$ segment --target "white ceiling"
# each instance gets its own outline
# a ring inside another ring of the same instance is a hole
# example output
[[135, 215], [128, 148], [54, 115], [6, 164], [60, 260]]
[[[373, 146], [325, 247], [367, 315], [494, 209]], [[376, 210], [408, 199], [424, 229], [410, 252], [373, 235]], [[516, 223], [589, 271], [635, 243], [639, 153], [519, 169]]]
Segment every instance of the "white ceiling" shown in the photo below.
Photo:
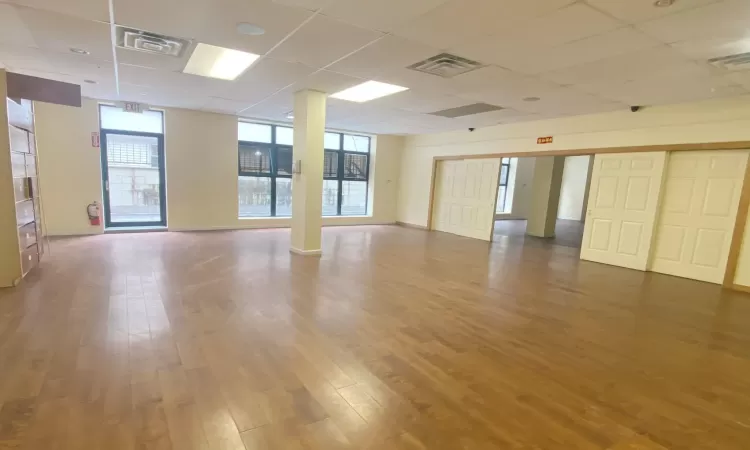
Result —
[[[214, 80], [181, 73], [190, 53], [178, 59], [118, 49], [119, 97], [115, 80], [107, 0], [0, 0], [0, 65], [17, 72], [81, 84], [85, 96], [108, 100], [128, 100], [163, 106], [190, 108], [283, 122], [291, 108], [293, 92], [310, 87], [332, 93], [370, 79], [407, 86], [411, 90], [361, 105], [329, 99], [328, 127], [375, 133], [414, 134], [622, 109], [629, 106], [667, 104], [750, 93], [750, 71], [732, 72], [706, 64], [708, 58], [750, 51], [750, 0], [677, 0], [671, 8], [657, 8], [648, 0], [114, 0], [115, 22], [126, 26], [265, 55], [236, 82]], [[419, 73], [405, 67], [444, 51], [481, 62], [487, 67], [450, 79]], [[474, 102], [492, 103], [508, 109], [453, 120], [425, 114]], [[263, 36], [243, 36], [235, 31], [237, 22], [251, 22], [267, 29]], [[71, 46], [91, 52], [84, 56], [69, 52]], [[525, 97], [540, 97], [538, 102], [525, 102]]]

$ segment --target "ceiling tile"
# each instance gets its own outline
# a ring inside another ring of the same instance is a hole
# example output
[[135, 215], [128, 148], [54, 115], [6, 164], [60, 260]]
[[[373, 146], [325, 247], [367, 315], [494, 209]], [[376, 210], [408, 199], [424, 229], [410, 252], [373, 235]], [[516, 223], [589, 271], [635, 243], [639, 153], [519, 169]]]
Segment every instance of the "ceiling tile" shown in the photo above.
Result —
[[670, 44], [671, 47], [682, 54], [694, 60], [707, 60], [713, 58], [726, 56], [743, 53], [750, 52], [750, 34], [746, 32], [735, 32], [734, 34], [728, 33], [724, 33], [714, 36], [687, 40]]
[[239, 110], [239, 114], [243, 117], [250, 118], [255, 118], [278, 121], [289, 121], [286, 116], [288, 112], [292, 111], [294, 107], [293, 94], [291, 91], [285, 90], [267, 98], [261, 102], [249, 107]]
[[615, 84], [601, 88], [601, 95], [631, 105], [655, 105], [699, 101], [714, 98], [747, 94], [746, 90], [724, 77], [710, 77], [698, 78], [688, 77], [659, 76], [651, 78], [636, 80], [622, 84]]
[[300, 90], [307, 89], [315, 90], [331, 94], [338, 92], [361, 83], [366, 80], [359, 78], [333, 72], [323, 70], [314, 73], [307, 77], [299, 81], [289, 88], [292, 93]]
[[443, 48], [450, 48], [481, 36], [497, 34], [497, 30], [517, 24], [519, 20], [526, 20], [555, 10], [576, 2], [576, 0], [452, 0], [415, 19], [393, 29], [394, 34], [416, 40], [432, 46]]
[[32, 34], [22, 19], [18, 12], [18, 8], [14, 6], [0, 3], [0, 43], [8, 45], [14, 45], [26, 47], [35, 47], [36, 43], [33, 38]]
[[[292, 109], [295, 90], [312, 89], [333, 93], [370, 79], [402, 85], [411, 90], [362, 104], [328, 99], [327, 126], [350, 131], [408, 134], [433, 132], [624, 109], [630, 104], [654, 105], [744, 94], [750, 90], [750, 72], [729, 72], [707, 65], [705, 59], [750, 50], [746, 24], [750, 22], [750, 3], [746, 0], [680, 0], [670, 8], [654, 8], [649, 0], [222, 0], [218, 9], [214, 0], [114, 0], [118, 23], [201, 42], [263, 54], [278, 45], [277, 49], [257, 62], [236, 82], [216, 80], [181, 73], [190, 52], [177, 59], [118, 49], [120, 83], [119, 98], [114, 82], [106, 0], [71, 0], [63, 3], [45, 0], [0, 0], [0, 65], [22, 73], [81, 84], [83, 94], [95, 99], [137, 101], [152, 105], [195, 109], [281, 122]], [[446, 50], [488, 65], [481, 69], [449, 79], [409, 70], [405, 67]], [[483, 101], [507, 108], [500, 111], [454, 119], [433, 116], [426, 113]], [[267, 29], [263, 36], [247, 36], [236, 33], [237, 22], [255, 23]], [[69, 47], [80, 47], [92, 52], [87, 56], [72, 54]], [[523, 97], [541, 97], [537, 102], [524, 102]], [[334, 62], [328, 70], [318, 69]]]
[[85, 78], [97, 81], [108, 79], [114, 79], [114, 70], [111, 63], [104, 61], [99, 61], [87, 56], [78, 55], [68, 52], [63, 53], [40, 49], [0, 45], [0, 61], [12, 71], [32, 71], [45, 72], [69, 79], [75, 79], [77, 84], [81, 84]]
[[219, 96], [227, 89], [231, 82], [175, 72], [166, 71], [136, 66], [124, 65], [120, 64], [118, 70], [121, 83], [147, 88], [167, 90], [182, 95], [186, 93], [199, 92], [205, 96]]
[[482, 127], [491, 126], [504, 123], [507, 119], [521, 117], [527, 115], [526, 113], [511, 109], [505, 109], [501, 110], [451, 119], [447, 119], [451, 122], [446, 125], [453, 129], [475, 127]]
[[405, 111], [419, 113], [429, 113], [442, 110], [466, 105], [471, 102], [459, 97], [448, 95], [437, 95], [433, 93], [417, 90], [410, 90], [371, 101], [376, 105], [389, 108], [393, 108]]
[[[116, 20], [118, 24], [139, 28], [144, 30], [259, 54], [264, 54], [312, 15], [311, 11], [262, 0], [222, 0], [219, 8], [214, 0], [115, 0]], [[240, 22], [249, 22], [265, 28], [265, 34], [258, 36], [241, 35], [236, 30], [236, 25]]]
[[215, 96], [245, 102], [249, 105], [257, 102], [294, 83], [304, 79], [314, 70], [301, 64], [291, 63], [271, 58], [264, 58], [255, 64], [238, 80], [234, 82], [225, 82], [225, 87]]
[[694, 67], [694, 63], [667, 46], [660, 46], [623, 55], [599, 60], [591, 63], [577, 65], [566, 69], [540, 74], [541, 78], [564, 85], [577, 84], [600, 81], [629, 81], [639, 77], [650, 76], [659, 73], [679, 74], [686, 66]]
[[495, 33], [485, 39], [495, 45], [499, 42], [513, 43], [516, 47], [540, 48], [544, 47], [559, 46], [566, 43], [621, 28], [623, 24], [596, 10], [582, 3], [577, 3], [530, 20], [521, 21], [499, 33]]
[[321, 9], [334, 3], [341, 0], [271, 0], [275, 3], [288, 6], [292, 6], [305, 9], [312, 11], [316, 11]]
[[58, 13], [22, 7], [18, 7], [16, 11], [21, 20], [25, 23], [27, 29], [31, 34], [35, 43], [39, 48], [61, 52], [69, 52], [71, 48], [79, 48], [88, 51], [93, 58], [105, 60], [112, 60], [112, 55], [110, 35], [110, 28], [108, 24], [86, 20]]
[[566, 68], [659, 45], [658, 41], [630, 28], [621, 28], [612, 31], [567, 43], [562, 45], [537, 48], [525, 47], [521, 45], [514, 45], [512, 41], [504, 41], [495, 45], [488, 43], [478, 43], [472, 47], [467, 47], [461, 54], [485, 63], [493, 63], [525, 74], [534, 74]]
[[182, 56], [178, 57], [168, 56], [149, 53], [130, 49], [120, 48], [116, 48], [118, 63], [176, 72], [181, 72], [185, 67], [192, 52], [192, 47], [186, 49]]
[[388, 35], [375, 43], [344, 59], [332, 65], [330, 70], [354, 76], [371, 79], [376, 79], [379, 74], [394, 69], [403, 68], [438, 54], [440, 50], [402, 38]]
[[448, 2], [450, 0], [381, 0], [377, 1], [367, 0], [344, 0], [335, 2], [323, 9], [323, 14], [364, 28], [383, 31], [392, 31], [395, 27], [424, 14]]
[[666, 16], [716, 2], [722, 0], [682, 0], [676, 1], [671, 7], [656, 7], [653, 1], [634, 1], [612, 0], [587, 0], [588, 4], [614, 17], [629, 23], [638, 23]]
[[380, 33], [352, 26], [324, 16], [317, 16], [309, 22], [272, 52], [271, 56], [283, 60], [302, 63], [315, 68], [322, 68], [370, 43], [384, 36]]
[[743, 33], [747, 31], [750, 20], [750, 3], [746, 0], [726, 0], [687, 10], [658, 19], [638, 24], [638, 28], [648, 34], [666, 43], [670, 43], [704, 37], [712, 37], [732, 33]]
[[109, 10], [107, 1], [97, 0], [54, 1], [44, 0], [3, 0], [12, 3], [40, 10], [51, 11], [89, 20], [106, 22], [109, 23]]

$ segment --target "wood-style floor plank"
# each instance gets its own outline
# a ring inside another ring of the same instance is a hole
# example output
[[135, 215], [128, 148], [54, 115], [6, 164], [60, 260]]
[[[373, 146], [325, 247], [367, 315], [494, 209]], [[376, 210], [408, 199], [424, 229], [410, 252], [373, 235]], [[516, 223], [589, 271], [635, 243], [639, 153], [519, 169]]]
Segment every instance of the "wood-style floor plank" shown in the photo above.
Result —
[[577, 249], [505, 233], [493, 244], [437, 233], [388, 226], [325, 229], [322, 258], [306, 258], [289, 254], [289, 230], [195, 233], [122, 234], [55, 240], [43, 266], [16, 289], [0, 291], [0, 449], [337, 450], [535, 449], [540, 450], [663, 450], [667, 449], [746, 450], [750, 447], [750, 296], [709, 284], [578, 261]]

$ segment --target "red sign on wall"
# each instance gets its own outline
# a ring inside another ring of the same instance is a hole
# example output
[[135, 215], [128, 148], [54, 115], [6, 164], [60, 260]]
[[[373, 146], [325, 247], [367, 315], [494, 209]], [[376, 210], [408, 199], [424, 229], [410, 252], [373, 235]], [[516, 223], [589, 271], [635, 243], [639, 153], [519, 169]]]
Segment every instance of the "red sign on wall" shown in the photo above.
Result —
[[553, 142], [553, 137], [551, 136], [547, 137], [541, 137], [537, 139], [537, 144], [548, 144]]
[[97, 148], [101, 147], [100, 146], [100, 136], [99, 132], [92, 132], [91, 135], [91, 143], [92, 147]]

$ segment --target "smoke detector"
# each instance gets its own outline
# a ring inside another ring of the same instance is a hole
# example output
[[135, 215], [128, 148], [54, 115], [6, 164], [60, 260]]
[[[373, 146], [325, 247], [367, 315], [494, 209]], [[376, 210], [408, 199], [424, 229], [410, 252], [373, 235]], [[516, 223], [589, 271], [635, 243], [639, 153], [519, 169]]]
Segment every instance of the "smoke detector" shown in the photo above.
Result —
[[168, 36], [128, 27], [120, 26], [116, 26], [117, 46], [121, 48], [155, 54], [168, 56], [179, 57], [183, 55], [186, 48], [190, 46], [190, 41], [180, 38]]
[[739, 70], [750, 69], [750, 52], [742, 53], [709, 59], [708, 63], [716, 67], [717, 67], [733, 71]]
[[414, 70], [446, 78], [451, 78], [484, 67], [481, 63], [454, 55], [447, 53], [442, 53], [409, 66], [408, 69]]

